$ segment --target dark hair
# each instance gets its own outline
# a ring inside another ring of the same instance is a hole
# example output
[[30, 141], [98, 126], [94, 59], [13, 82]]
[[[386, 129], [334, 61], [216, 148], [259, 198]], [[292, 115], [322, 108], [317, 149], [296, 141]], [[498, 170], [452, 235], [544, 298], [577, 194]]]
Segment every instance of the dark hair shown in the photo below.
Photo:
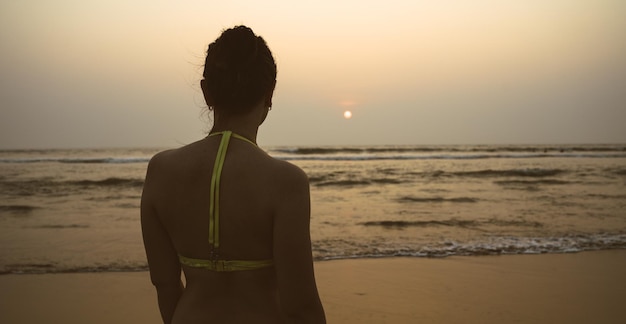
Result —
[[235, 114], [248, 111], [264, 97], [275, 85], [277, 71], [275, 62], [271, 52], [263, 38], [254, 34], [252, 30], [245, 26], [238, 26], [224, 30], [220, 36], [208, 47], [203, 76], [208, 90], [213, 100], [214, 106], [222, 112]]

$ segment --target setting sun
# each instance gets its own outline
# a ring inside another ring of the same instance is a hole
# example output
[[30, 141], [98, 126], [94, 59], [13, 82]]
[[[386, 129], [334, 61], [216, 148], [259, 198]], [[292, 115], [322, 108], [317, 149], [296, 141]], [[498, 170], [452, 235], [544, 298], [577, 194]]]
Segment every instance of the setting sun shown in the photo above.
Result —
[[352, 116], [352, 112], [348, 110], [346, 111], [345, 111], [343, 115], [345, 119], [350, 119]]

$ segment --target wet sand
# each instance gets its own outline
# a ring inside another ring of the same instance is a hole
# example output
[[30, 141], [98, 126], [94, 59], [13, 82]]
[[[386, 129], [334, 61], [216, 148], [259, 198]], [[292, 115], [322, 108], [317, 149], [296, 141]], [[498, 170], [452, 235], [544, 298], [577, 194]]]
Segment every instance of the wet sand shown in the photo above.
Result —
[[[623, 274], [626, 267], [626, 249], [568, 254], [468, 257], [452, 257], [440, 259], [398, 258], [343, 260], [319, 262], [315, 264], [318, 285], [329, 323], [622, 323], [626, 317], [626, 280]], [[155, 292], [150, 284], [147, 272], [130, 273], [93, 273], [26, 275], [0, 275], [0, 323], [94, 323], [160, 323]]]

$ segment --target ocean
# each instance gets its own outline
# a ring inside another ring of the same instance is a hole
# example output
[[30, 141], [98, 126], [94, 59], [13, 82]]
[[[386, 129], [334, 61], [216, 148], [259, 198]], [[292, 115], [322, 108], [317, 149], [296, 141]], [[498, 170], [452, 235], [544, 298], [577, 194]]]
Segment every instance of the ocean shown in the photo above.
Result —
[[[264, 148], [271, 156], [299, 165], [310, 177], [312, 203], [311, 228], [314, 259], [321, 260], [401, 256], [416, 257], [443, 257], [455, 255], [481, 255], [559, 253], [626, 248], [626, 144], [612, 145], [495, 145], [270, 147]], [[133, 271], [147, 270], [139, 221], [139, 205], [145, 170], [149, 160], [159, 149], [71, 149], [65, 150], [0, 150], [0, 274]]]

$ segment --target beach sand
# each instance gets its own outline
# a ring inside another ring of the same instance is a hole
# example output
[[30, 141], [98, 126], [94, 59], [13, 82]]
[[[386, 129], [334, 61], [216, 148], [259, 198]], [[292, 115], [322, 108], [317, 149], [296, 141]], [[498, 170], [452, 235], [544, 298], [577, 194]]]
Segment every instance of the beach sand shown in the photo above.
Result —
[[[626, 249], [568, 254], [455, 257], [436, 259], [414, 258], [391, 258], [326, 261], [315, 263], [318, 286], [329, 323], [587, 323], [623, 323], [626, 318], [626, 279], [623, 274], [626, 267]], [[0, 323], [65, 323], [69, 324], [100, 323], [160, 323], [155, 294], [146, 271], [133, 273], [93, 273], [26, 275], [0, 275]]]

